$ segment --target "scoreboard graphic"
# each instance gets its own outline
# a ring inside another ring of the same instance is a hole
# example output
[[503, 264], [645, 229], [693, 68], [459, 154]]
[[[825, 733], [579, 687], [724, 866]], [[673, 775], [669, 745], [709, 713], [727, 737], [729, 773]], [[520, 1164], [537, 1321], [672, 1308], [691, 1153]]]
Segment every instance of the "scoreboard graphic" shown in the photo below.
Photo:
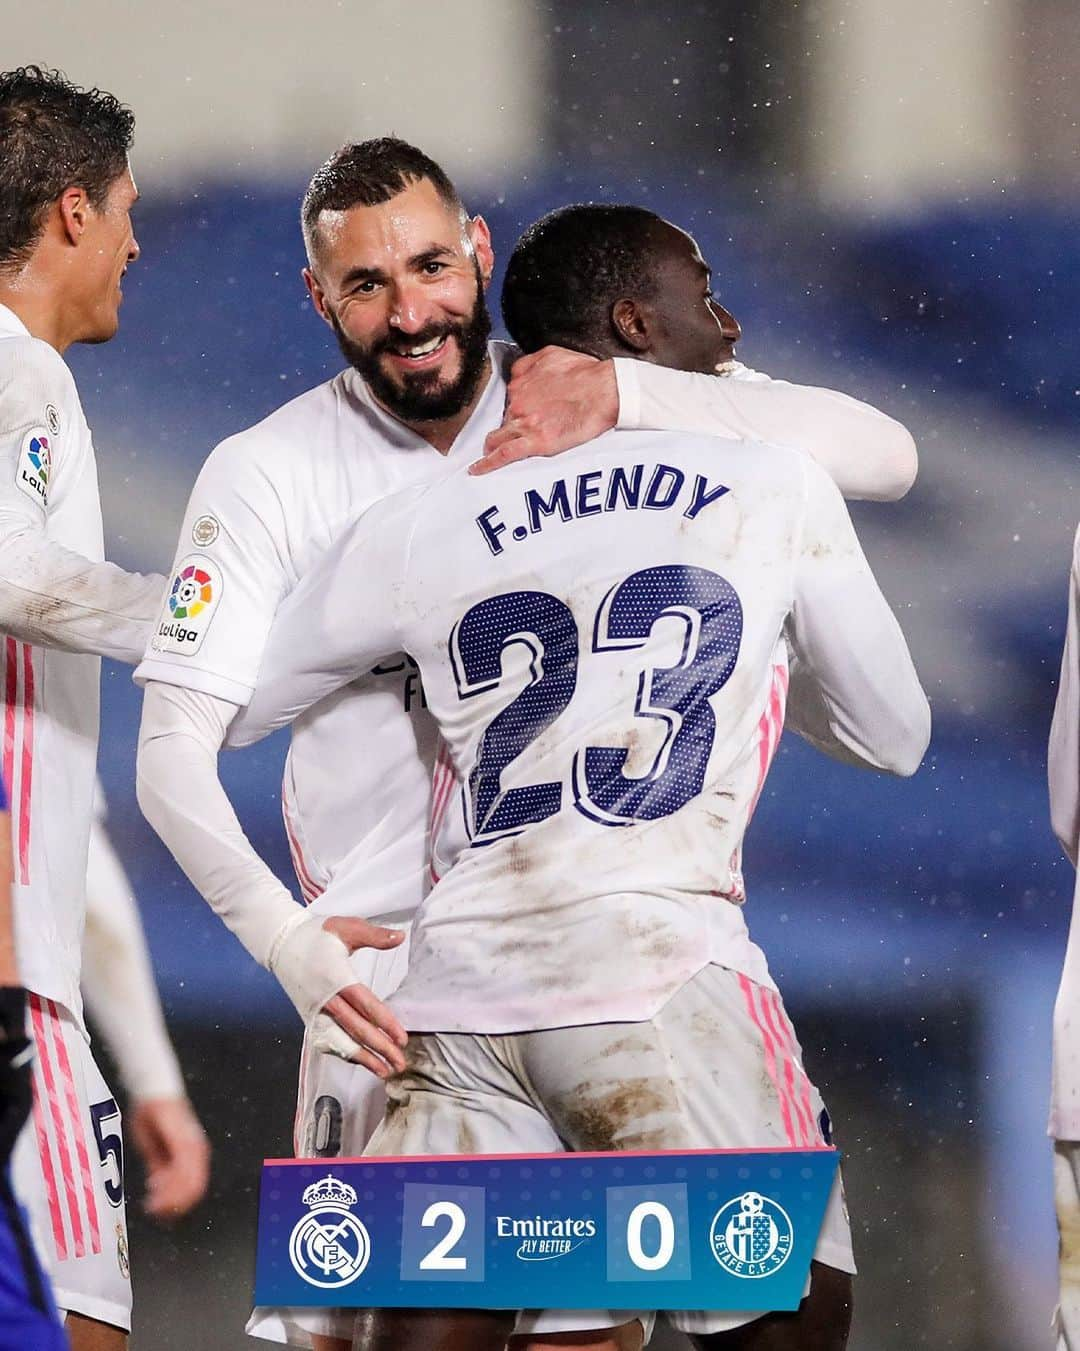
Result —
[[594, 1308], [793, 1310], [799, 1305], [839, 1159], [835, 1149], [741, 1152], [716, 1151], [342, 1160], [267, 1160], [261, 1178], [255, 1300], [258, 1305], [361, 1307]]

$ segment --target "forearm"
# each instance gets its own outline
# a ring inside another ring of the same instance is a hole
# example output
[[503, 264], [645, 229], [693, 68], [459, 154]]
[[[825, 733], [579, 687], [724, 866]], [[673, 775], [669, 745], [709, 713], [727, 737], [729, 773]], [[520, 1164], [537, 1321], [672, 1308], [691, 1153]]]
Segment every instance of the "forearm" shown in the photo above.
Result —
[[833, 714], [815, 677], [798, 658], [792, 657], [790, 664], [790, 680], [785, 711], [785, 729], [795, 733], [819, 751], [840, 762], [857, 768], [882, 769], [881, 764], [867, 756], [860, 748], [847, 744], [837, 736], [833, 723]]
[[133, 664], [142, 658], [158, 612], [166, 582], [162, 576], [130, 573], [108, 562], [94, 562], [51, 541], [36, 529], [7, 527], [0, 519], [0, 630], [24, 642], [73, 652], [94, 654]]
[[912, 435], [898, 422], [874, 408], [837, 391], [769, 379], [749, 379], [682, 372], [634, 360], [614, 360], [619, 400], [618, 427], [683, 431], [764, 441], [798, 448], [819, 462], [847, 498], [894, 501], [910, 490], [918, 469], [917, 454]]
[[[244, 835], [217, 776], [216, 757], [237, 706], [210, 696], [152, 681], [146, 687], [138, 759], [137, 788], [140, 807], [188, 877], [253, 957], [273, 972], [313, 1035], [312, 1045], [387, 1073], [386, 1065], [365, 1048], [372, 1045], [395, 1069], [405, 1064], [381, 1029], [385, 1027], [405, 1038], [390, 1012], [356, 983], [348, 955], [356, 946], [393, 947], [403, 935], [356, 919], [328, 919], [307, 913], [259, 858]], [[373, 1022], [358, 1024], [338, 996], [351, 991]], [[339, 931], [344, 925], [349, 944]]]
[[274, 940], [283, 924], [302, 909], [250, 845], [217, 775], [217, 755], [236, 706], [219, 699], [151, 681], [146, 687], [137, 764], [137, 791], [140, 808], [190, 881], [250, 953], [261, 964], [268, 967]]
[[118, 1067], [127, 1092], [134, 1099], [171, 1098], [185, 1095], [183, 1080], [166, 1028], [137, 906], [124, 870], [102, 826], [96, 822], [91, 833], [88, 868], [86, 929], [84, 934], [82, 986], [88, 1009]]

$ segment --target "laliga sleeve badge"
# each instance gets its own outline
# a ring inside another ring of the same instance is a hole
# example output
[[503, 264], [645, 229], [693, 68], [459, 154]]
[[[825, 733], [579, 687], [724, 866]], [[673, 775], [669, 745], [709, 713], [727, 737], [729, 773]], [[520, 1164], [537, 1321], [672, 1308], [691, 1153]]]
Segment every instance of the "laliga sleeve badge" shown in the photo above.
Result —
[[191, 655], [198, 651], [220, 600], [224, 583], [218, 565], [203, 555], [188, 557], [181, 561], [170, 585], [163, 612], [151, 644], [155, 652]]
[[47, 507], [49, 486], [52, 467], [52, 440], [44, 428], [35, 428], [25, 435], [22, 442], [16, 468], [16, 486], [41, 507]]

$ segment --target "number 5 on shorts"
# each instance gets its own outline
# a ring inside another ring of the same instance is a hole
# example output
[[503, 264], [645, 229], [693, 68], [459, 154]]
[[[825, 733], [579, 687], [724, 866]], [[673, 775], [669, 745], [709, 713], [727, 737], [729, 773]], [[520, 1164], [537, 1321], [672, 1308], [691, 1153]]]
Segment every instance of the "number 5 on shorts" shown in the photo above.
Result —
[[110, 1098], [90, 1105], [90, 1114], [101, 1165], [104, 1173], [104, 1190], [111, 1206], [118, 1207], [124, 1202], [123, 1142], [120, 1130], [120, 1112], [115, 1099]]

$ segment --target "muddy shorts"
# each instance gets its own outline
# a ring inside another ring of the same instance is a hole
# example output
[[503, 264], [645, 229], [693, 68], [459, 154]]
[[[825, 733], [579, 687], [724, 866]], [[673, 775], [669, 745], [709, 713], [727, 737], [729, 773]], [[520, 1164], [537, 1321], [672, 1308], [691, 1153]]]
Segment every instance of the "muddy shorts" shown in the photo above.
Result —
[[[803, 1070], [801, 1050], [778, 993], [724, 967], [706, 966], [649, 1021], [560, 1028], [507, 1035], [411, 1034], [406, 1071], [389, 1081], [387, 1116], [363, 1152], [377, 1156], [810, 1147], [832, 1142], [825, 1104]], [[819, 1262], [854, 1273], [850, 1228], [838, 1174], [814, 1255]], [[761, 1314], [688, 1311], [664, 1315], [678, 1328], [694, 1332], [721, 1331], [743, 1325]], [[526, 1315], [516, 1330], [530, 1331]]]
[[[297, 1108], [294, 1124], [294, 1151], [297, 1158], [347, 1158], [360, 1156], [384, 1113], [387, 1098], [383, 1082], [359, 1066], [330, 1055], [311, 1051], [306, 1036], [300, 1062]], [[248, 1335], [276, 1343], [311, 1349], [313, 1334], [352, 1341], [356, 1310], [277, 1307], [257, 1307], [250, 1316], [246, 1329]], [[401, 985], [408, 963], [408, 941], [391, 950], [360, 949], [349, 958], [357, 980], [385, 999]], [[530, 1314], [527, 1326], [518, 1330], [533, 1332], [580, 1331], [610, 1327], [632, 1319], [638, 1315], [609, 1310], [583, 1311], [546, 1311]]]

